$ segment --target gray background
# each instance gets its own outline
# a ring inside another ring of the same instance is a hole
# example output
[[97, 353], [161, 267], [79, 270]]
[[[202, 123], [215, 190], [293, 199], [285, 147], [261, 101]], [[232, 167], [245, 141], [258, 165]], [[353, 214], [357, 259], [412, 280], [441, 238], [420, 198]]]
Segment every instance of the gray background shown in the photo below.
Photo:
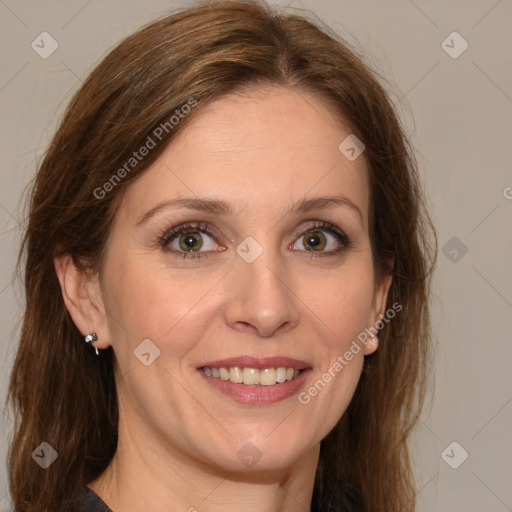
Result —
[[[512, 298], [512, 223], [511, 123], [512, 107], [512, 0], [457, 0], [330, 1], [294, 0], [291, 6], [310, 9], [347, 39], [366, 52], [368, 63], [397, 85], [391, 92], [417, 153], [439, 239], [439, 255], [433, 295], [436, 365], [431, 406], [425, 411], [411, 444], [415, 458], [419, 511], [512, 511], [512, 377], [511, 366]], [[133, 0], [104, 2], [79, 0], [45, 2], [0, 0], [1, 73], [0, 78], [1, 145], [0, 164], [0, 353], [1, 360], [0, 397], [4, 399], [15, 350], [23, 301], [12, 275], [24, 215], [19, 203], [22, 191], [32, 176], [68, 100], [95, 64], [118, 40], [171, 8], [188, 6], [194, 2], [153, 0], [142, 2]], [[53, 54], [44, 60], [30, 46], [43, 30], [49, 33], [60, 45]], [[12, 424], [11, 412], [3, 414], [0, 457], [4, 462]], [[0, 468], [0, 510], [9, 510], [6, 469], [3, 462]], [[455, 59], [444, 50], [460, 53], [462, 40], [448, 36], [456, 30], [470, 46]], [[460, 464], [465, 452], [470, 455], [456, 470], [451, 467]], [[290, 0], [270, 3], [286, 5]]]

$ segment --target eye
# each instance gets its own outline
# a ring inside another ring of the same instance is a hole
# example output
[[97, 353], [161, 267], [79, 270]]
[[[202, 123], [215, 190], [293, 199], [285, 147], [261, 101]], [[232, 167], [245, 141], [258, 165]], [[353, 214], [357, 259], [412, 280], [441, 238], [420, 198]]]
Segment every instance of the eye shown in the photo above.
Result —
[[330, 223], [323, 222], [316, 222], [300, 235], [298, 241], [290, 248], [297, 250], [307, 251], [313, 253], [321, 253], [317, 256], [326, 256], [336, 254], [350, 245], [350, 241], [346, 234]]
[[[163, 235], [158, 241], [164, 250], [175, 254], [180, 255], [184, 258], [198, 258], [207, 254], [200, 253], [212, 251], [224, 249], [216, 249], [217, 245], [213, 239], [213, 234], [211, 233], [208, 225], [203, 223], [193, 223], [189, 224], [183, 224], [172, 228]], [[205, 238], [210, 240], [205, 243]]]
[[[213, 238], [220, 238], [210, 227], [207, 223], [186, 223], [172, 228], [159, 238], [158, 242], [164, 251], [185, 258], [199, 259], [201, 257], [206, 257], [209, 252], [226, 250], [226, 248], [218, 245]], [[290, 248], [295, 251], [308, 252], [312, 258], [336, 255], [352, 243], [345, 233], [332, 224], [322, 221], [316, 221], [311, 223]]]

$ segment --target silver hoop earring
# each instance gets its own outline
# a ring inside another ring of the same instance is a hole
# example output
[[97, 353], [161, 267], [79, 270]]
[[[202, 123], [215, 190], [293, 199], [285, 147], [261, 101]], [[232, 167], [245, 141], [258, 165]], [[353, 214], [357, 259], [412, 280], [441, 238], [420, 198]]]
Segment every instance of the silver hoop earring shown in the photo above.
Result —
[[[87, 334], [84, 338], [85, 342], [87, 345], [95, 341], [97, 341], [98, 338], [96, 333], [92, 332], [94, 333]], [[94, 346], [97, 357], [99, 355], [98, 348]]]

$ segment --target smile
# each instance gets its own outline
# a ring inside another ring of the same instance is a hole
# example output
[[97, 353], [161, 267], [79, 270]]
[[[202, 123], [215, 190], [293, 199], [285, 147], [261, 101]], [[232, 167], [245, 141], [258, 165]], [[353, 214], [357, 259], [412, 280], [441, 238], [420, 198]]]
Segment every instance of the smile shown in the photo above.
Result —
[[240, 384], [251, 385], [270, 386], [292, 380], [300, 374], [301, 370], [290, 367], [282, 367], [260, 369], [247, 367], [244, 368], [236, 366], [230, 367], [212, 367], [206, 366], [201, 368], [201, 371], [208, 376], [230, 382]]

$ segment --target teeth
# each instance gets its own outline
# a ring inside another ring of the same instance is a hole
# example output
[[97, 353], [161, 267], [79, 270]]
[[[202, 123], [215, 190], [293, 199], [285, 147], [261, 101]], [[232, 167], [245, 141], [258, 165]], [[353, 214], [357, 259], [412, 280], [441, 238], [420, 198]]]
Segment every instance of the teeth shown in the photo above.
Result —
[[[276, 369], [276, 381], [281, 383], [286, 381], [287, 379], [287, 372], [286, 368], [282, 367], [280, 367]], [[293, 379], [293, 372], [291, 372], [292, 377]]]
[[288, 380], [292, 380], [300, 374], [300, 370], [292, 368], [281, 367], [275, 368], [266, 368], [261, 370], [253, 368], [232, 367], [228, 368], [222, 367], [218, 368], [214, 367], [203, 367], [202, 370], [206, 375], [225, 380], [229, 380], [234, 383], [242, 383], [246, 385], [262, 385], [266, 386], [273, 385], [277, 383], [282, 383]]
[[222, 366], [219, 370], [220, 378], [223, 380], [229, 380], [230, 376], [230, 371], [227, 369], [223, 367]]
[[273, 385], [277, 383], [276, 372], [277, 371], [273, 368], [269, 368], [265, 369], [261, 369], [259, 373], [260, 385]]
[[230, 371], [230, 376], [229, 380], [232, 382], [237, 383], [242, 383], [243, 381], [243, 376], [242, 369], [238, 367], [231, 367], [229, 371]]
[[255, 385], [260, 383], [259, 380], [259, 370], [252, 368], [244, 368], [243, 371], [243, 383], [247, 385]]

